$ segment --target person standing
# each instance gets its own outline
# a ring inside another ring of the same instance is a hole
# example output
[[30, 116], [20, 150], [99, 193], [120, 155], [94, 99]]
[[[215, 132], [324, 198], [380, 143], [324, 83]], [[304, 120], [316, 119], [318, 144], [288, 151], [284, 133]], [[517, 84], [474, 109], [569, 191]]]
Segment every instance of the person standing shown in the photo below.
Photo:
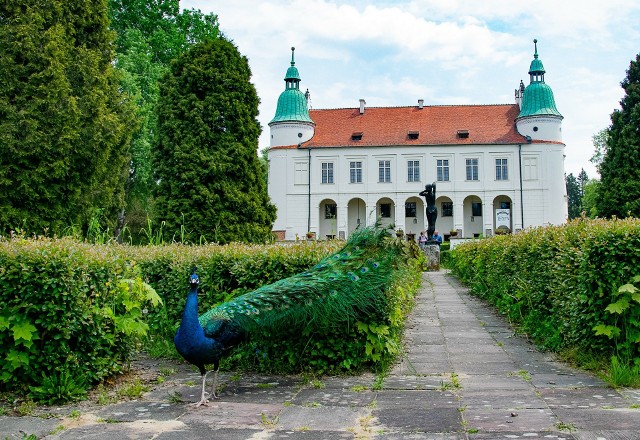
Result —
[[418, 238], [418, 243], [420, 248], [423, 249], [425, 246], [427, 242], [427, 238], [425, 235], [424, 231], [422, 231], [421, 230], [420, 235]]
[[443, 241], [443, 237], [440, 235], [439, 234], [438, 229], [434, 230], [433, 240], [437, 241], [437, 244], [440, 245], [441, 245]]

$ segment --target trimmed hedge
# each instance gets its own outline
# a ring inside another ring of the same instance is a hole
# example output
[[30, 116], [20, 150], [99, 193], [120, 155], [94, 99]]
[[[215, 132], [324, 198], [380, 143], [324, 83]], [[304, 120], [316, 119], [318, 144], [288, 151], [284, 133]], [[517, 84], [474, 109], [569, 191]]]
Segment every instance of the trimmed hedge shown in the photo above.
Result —
[[[188, 275], [196, 268], [201, 280], [200, 311], [267, 284], [303, 271], [343, 246], [345, 242], [335, 241], [259, 246], [243, 244], [194, 246], [178, 245], [136, 247], [115, 245], [92, 245], [69, 239], [18, 239], [0, 240], [0, 390], [30, 390], [33, 397], [52, 395], [45, 388], [58, 389], [59, 400], [65, 400], [108, 376], [121, 371], [144, 334], [157, 338], [173, 339], [186, 300]], [[305, 335], [305, 347], [299, 347], [300, 335], [291, 335], [298, 345], [286, 341], [251, 341], [239, 349], [228, 365], [238, 368], [288, 372], [310, 370], [314, 372], [345, 371], [389, 360], [397, 352], [404, 321], [420, 282], [419, 262], [411, 258], [408, 264], [399, 264], [398, 270], [388, 289], [389, 307], [384, 313], [388, 317], [383, 323], [362, 323], [331, 335]], [[154, 306], [156, 292], [162, 300], [163, 306]]]
[[581, 218], [561, 226], [530, 229], [521, 233], [465, 243], [451, 252], [449, 264], [454, 274], [470, 287], [471, 292], [493, 304], [545, 348], [557, 351], [577, 348], [601, 356], [618, 355], [628, 362], [640, 362], [640, 296], [636, 287], [640, 284], [640, 233], [640, 219], [595, 220]]
[[45, 239], [28, 240], [19, 238], [8, 241], [0, 241], [0, 385], [2, 389], [12, 389], [38, 384], [46, 378], [57, 377], [62, 380], [69, 375], [79, 380], [78, 387], [82, 388], [120, 370], [130, 351], [131, 338], [123, 332], [117, 331], [115, 319], [107, 314], [106, 310], [111, 310], [115, 316], [124, 317], [126, 313], [122, 304], [116, 303], [119, 295], [118, 279], [130, 277], [133, 269], [116, 247], [95, 246], [79, 243], [70, 239], [53, 240]]

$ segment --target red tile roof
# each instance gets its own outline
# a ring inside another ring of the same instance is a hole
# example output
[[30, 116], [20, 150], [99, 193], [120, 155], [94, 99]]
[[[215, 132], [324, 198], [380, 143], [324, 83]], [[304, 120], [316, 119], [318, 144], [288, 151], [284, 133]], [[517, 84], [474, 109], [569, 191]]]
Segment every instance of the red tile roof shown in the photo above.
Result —
[[[358, 108], [310, 110], [310, 116], [316, 124], [315, 133], [312, 139], [302, 145], [306, 147], [387, 146], [430, 145], [501, 144], [511, 144], [526, 143], [525, 138], [516, 131], [515, 120], [519, 113], [519, 107], [515, 104], [503, 105], [472, 105], [424, 106], [421, 110], [417, 106], [407, 107], [368, 107], [361, 116]], [[362, 140], [352, 140], [352, 134], [362, 132]], [[418, 139], [411, 139], [408, 132], [419, 132]], [[468, 131], [468, 137], [460, 138], [457, 131]]]

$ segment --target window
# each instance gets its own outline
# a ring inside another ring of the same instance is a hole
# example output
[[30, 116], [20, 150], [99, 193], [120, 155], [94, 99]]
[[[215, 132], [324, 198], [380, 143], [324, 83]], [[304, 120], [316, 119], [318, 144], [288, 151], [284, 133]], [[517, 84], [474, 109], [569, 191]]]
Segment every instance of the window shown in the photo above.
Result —
[[385, 183], [391, 182], [391, 161], [389, 160], [380, 160], [379, 163], [379, 182], [387, 182]]
[[389, 218], [391, 217], [391, 204], [387, 203], [382, 203], [384, 204], [380, 204], [380, 217]]
[[408, 177], [408, 179], [407, 177], [408, 182], [419, 182], [420, 180], [420, 161], [418, 160], [409, 160], [407, 163]]
[[523, 158], [523, 180], [538, 180], [537, 163], [537, 157], [530, 157], [528, 158]]
[[416, 217], [416, 203], [414, 202], [409, 202], [405, 203], [405, 217]]
[[335, 204], [325, 204], [325, 219], [332, 219], [336, 218], [337, 209], [337, 205]]
[[499, 202], [500, 208], [501, 209], [510, 209], [511, 207], [511, 202], [505, 201], [501, 201], [503, 202]]
[[482, 203], [480, 202], [472, 202], [471, 206], [472, 208], [472, 216], [476, 217], [477, 215], [478, 217], [482, 216]]
[[419, 138], [419, 131], [409, 131], [408, 134], [408, 139], [413, 140], [415, 140]]
[[478, 160], [477, 158], [475, 159], [466, 159], [466, 180], [479, 180], [478, 175]]
[[325, 184], [333, 184], [334, 182], [334, 164], [331, 162], [322, 162], [322, 167], [321, 165], [322, 173], [322, 183]]
[[294, 184], [299, 185], [305, 184], [304, 185], [308, 184], [308, 162], [304, 161], [305, 162], [295, 162], [294, 167]]
[[354, 132], [351, 137], [353, 141], [358, 141], [362, 140], [363, 132]]
[[437, 165], [437, 181], [449, 181], [449, 160], [447, 159], [438, 159], [437, 161], [436, 159]]
[[442, 217], [452, 217], [453, 215], [453, 203], [451, 202], [442, 202], [441, 206], [442, 208]]
[[458, 130], [457, 133], [458, 138], [464, 139], [469, 138], [469, 131], [467, 130]]
[[360, 161], [351, 161], [350, 164], [350, 183], [362, 183], [362, 162]]
[[508, 180], [508, 172], [507, 159], [495, 159], [496, 169], [496, 180]]

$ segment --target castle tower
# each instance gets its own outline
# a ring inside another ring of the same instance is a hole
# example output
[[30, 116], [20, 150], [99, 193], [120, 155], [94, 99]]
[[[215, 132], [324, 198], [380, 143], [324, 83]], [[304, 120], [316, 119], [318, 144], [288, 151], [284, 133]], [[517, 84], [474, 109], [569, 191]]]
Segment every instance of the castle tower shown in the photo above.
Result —
[[269, 124], [270, 130], [270, 147], [281, 146], [295, 145], [308, 140], [313, 136], [315, 124], [309, 115], [308, 106], [308, 100], [309, 94], [300, 91], [299, 84], [301, 80], [299, 74], [298, 70], [295, 66], [294, 55], [295, 48], [292, 47], [291, 65], [288, 69], [284, 78], [285, 84], [285, 89], [280, 95], [277, 104], [276, 114]]
[[562, 141], [561, 125], [563, 117], [556, 108], [553, 92], [544, 80], [545, 69], [542, 63], [538, 58], [537, 47], [537, 40], [533, 39], [535, 51], [529, 70], [530, 83], [525, 89], [522, 81], [515, 93], [517, 102], [520, 107], [520, 112], [516, 120], [517, 131], [524, 136], [529, 136], [532, 140]]

